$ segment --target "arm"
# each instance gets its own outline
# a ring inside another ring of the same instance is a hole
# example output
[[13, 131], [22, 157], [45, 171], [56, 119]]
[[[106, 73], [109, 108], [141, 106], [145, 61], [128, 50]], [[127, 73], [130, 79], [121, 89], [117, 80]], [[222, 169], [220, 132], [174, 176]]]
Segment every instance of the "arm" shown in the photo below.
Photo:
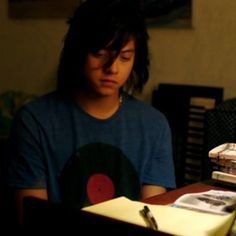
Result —
[[164, 193], [166, 192], [166, 188], [160, 186], [154, 185], [143, 185], [142, 190], [142, 197], [141, 195], [142, 199], [143, 199], [154, 196], [154, 195], [158, 195], [159, 194]]
[[45, 164], [43, 160], [42, 148], [40, 144], [38, 124], [27, 109], [21, 109], [14, 118], [12, 125], [11, 131], [8, 142], [9, 146], [7, 156], [8, 154], [7, 173], [7, 187], [8, 185], [11, 200], [10, 200], [13, 207], [14, 219], [19, 226], [21, 226], [23, 222], [23, 215], [24, 217], [23, 208], [23, 201], [24, 197], [30, 196], [39, 198], [44, 199], [48, 199], [48, 196], [46, 188], [46, 181]]
[[153, 148], [150, 156], [149, 156], [144, 168], [145, 172], [144, 178], [142, 180], [143, 184], [142, 189], [142, 193], [141, 197], [146, 198], [161, 194], [167, 192], [168, 189], [176, 188], [175, 181], [175, 175], [174, 162], [172, 152], [171, 131], [169, 127], [167, 119], [162, 115], [159, 114], [154, 120], [157, 121], [148, 129], [154, 130], [152, 138], [150, 139], [150, 143]]
[[48, 196], [47, 191], [46, 189], [19, 189], [15, 191], [16, 209], [18, 225], [19, 223], [20, 227], [23, 223], [23, 218], [24, 214], [23, 209], [24, 208], [23, 203], [24, 197], [34, 197], [45, 200], [48, 200]]

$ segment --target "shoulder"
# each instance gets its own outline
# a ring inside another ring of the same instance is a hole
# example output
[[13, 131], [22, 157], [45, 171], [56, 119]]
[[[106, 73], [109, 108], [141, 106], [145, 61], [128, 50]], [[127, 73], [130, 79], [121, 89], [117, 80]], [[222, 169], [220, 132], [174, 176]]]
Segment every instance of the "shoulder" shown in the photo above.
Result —
[[16, 118], [21, 119], [33, 118], [35, 120], [46, 119], [50, 117], [55, 116], [61, 111], [59, 110], [65, 109], [66, 105], [63, 105], [66, 101], [63, 100], [59, 94], [55, 91], [54, 91], [47, 94], [39, 96], [30, 101], [21, 107], [18, 111], [16, 115]]
[[34, 113], [38, 113], [42, 112], [45, 113], [50, 111], [54, 111], [59, 106], [63, 106], [63, 103], [67, 102], [60, 96], [58, 92], [54, 91], [43, 95], [39, 96], [34, 99], [23, 106], [21, 110], [24, 111], [26, 111]]
[[60, 96], [58, 94], [56, 91], [52, 91], [54, 92], [47, 93], [47, 94], [36, 97], [35, 99], [27, 103], [23, 108], [28, 109], [33, 109], [42, 107], [44, 108], [50, 105], [57, 103], [57, 100], [58, 102]]
[[145, 102], [138, 98], [133, 96], [126, 93], [124, 93], [124, 102], [125, 108], [128, 112], [133, 114], [141, 119], [144, 119], [148, 121], [163, 123], [167, 123], [167, 120], [164, 114], [157, 109], [155, 108], [151, 105]]

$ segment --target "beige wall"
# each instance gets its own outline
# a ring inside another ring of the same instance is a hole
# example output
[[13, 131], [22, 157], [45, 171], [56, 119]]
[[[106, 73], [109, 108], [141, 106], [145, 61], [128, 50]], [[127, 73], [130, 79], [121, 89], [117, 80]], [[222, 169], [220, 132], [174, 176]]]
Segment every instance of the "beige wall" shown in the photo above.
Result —
[[[236, 70], [235, 62], [236, 56], [236, 1], [232, 0], [193, 0], [193, 29], [165, 29], [149, 28], [150, 36], [151, 66], [151, 77], [142, 95], [143, 100], [150, 101], [152, 89], [159, 84], [157, 83], [164, 82], [194, 84], [198, 85], [221, 86], [225, 88], [225, 98], [236, 97], [236, 78], [235, 80]], [[31, 93], [41, 94], [53, 89], [55, 85], [55, 81], [57, 66], [63, 38], [67, 28], [65, 23], [66, 19], [20, 20], [9, 19], [7, 13], [8, 9], [7, 0], [0, 0], [0, 92], [10, 89], [16, 89]]]
[[66, 19], [45, 19], [41, 20], [33, 19], [26, 19], [18, 20], [8, 18], [8, 5], [7, 0], [0, 0], [0, 81], [0, 92], [11, 89], [21, 90], [30, 93], [42, 94], [54, 88], [56, 72], [63, 38], [67, 28]]
[[225, 99], [233, 97], [236, 97], [236, 8], [236, 1], [228, 0], [193, 0], [193, 30], [150, 29], [151, 40], [150, 45], [152, 56], [151, 78], [143, 95], [144, 99], [149, 99], [152, 89], [160, 82], [183, 83], [190, 84], [216, 86], [220, 86], [224, 87]]

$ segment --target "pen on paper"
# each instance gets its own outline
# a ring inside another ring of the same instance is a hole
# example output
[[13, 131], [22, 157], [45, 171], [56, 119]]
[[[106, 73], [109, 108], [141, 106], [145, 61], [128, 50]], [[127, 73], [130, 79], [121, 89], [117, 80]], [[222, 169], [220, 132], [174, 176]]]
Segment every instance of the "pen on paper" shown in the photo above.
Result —
[[148, 207], [148, 206], [145, 205], [143, 209], [141, 210], [140, 211], [141, 215], [143, 216], [145, 220], [149, 225], [152, 229], [157, 230], [158, 230], [158, 225], [152, 213]]
[[234, 211], [236, 211], [236, 202], [231, 205], [226, 206], [222, 209], [225, 211], [230, 213]]

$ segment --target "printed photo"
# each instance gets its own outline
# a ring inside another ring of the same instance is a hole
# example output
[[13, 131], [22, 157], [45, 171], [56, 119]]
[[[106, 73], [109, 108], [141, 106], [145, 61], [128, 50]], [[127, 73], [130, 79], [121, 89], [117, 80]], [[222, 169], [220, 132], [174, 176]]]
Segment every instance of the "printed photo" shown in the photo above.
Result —
[[192, 9], [192, 0], [140, 0], [140, 5], [143, 10], [145, 16], [150, 27], [151, 26], [163, 27], [176, 28], [187, 28], [191, 27]]
[[65, 18], [70, 16], [73, 12], [77, 5], [78, 5], [83, 1], [81, 0], [8, 0], [9, 2], [9, 16], [13, 18]]

